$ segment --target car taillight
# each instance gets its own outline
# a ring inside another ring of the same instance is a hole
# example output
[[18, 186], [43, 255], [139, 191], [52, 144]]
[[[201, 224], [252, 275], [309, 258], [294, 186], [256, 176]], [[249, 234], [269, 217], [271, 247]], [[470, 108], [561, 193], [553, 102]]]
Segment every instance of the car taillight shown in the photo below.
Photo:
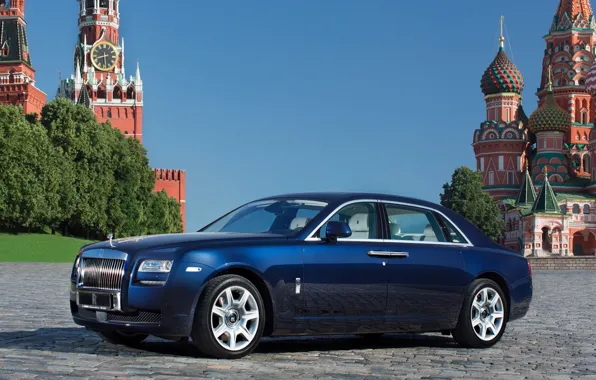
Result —
[[528, 259], [528, 266], [529, 272], [529, 276], [532, 277], [532, 266], [530, 261]]

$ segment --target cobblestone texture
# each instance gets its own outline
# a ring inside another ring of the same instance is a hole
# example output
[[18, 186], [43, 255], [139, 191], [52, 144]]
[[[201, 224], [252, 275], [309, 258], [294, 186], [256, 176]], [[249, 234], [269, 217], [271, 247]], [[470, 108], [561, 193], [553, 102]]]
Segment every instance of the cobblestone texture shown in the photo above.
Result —
[[414, 379], [449, 379], [456, 378], [479, 379], [596, 379], [596, 327], [593, 316], [596, 311], [596, 273], [588, 271], [541, 271], [535, 273], [535, 297], [529, 313], [525, 319], [511, 323], [501, 342], [493, 348], [484, 350], [468, 350], [457, 347], [450, 338], [439, 335], [392, 335], [375, 339], [345, 337], [265, 339], [251, 356], [236, 361], [214, 360], [201, 358], [191, 345], [150, 339], [138, 349], [116, 346], [102, 342], [95, 334], [77, 326], [71, 320], [68, 301], [69, 264], [0, 264], [0, 379], [51, 379], [58, 378], [107, 379], [117, 378], [138, 379], [270, 379], [274, 378], [357, 379], [399, 378]]

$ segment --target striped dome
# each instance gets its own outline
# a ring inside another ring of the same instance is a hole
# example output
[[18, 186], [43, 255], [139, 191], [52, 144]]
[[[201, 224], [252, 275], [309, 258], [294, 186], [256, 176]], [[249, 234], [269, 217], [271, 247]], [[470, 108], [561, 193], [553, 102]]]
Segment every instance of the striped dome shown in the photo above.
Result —
[[524, 81], [520, 72], [514, 64], [510, 61], [503, 48], [501, 47], [496, 57], [483, 74], [481, 81], [481, 89], [484, 95], [488, 95], [500, 93], [515, 93], [520, 94], [524, 86]]
[[586, 91], [590, 93], [592, 96], [596, 95], [596, 61], [595, 61], [586, 76], [585, 85]]
[[565, 132], [571, 128], [571, 119], [569, 113], [562, 108], [557, 104], [551, 91], [549, 91], [542, 106], [540, 107], [530, 116], [528, 128], [534, 135], [540, 132], [553, 131]]

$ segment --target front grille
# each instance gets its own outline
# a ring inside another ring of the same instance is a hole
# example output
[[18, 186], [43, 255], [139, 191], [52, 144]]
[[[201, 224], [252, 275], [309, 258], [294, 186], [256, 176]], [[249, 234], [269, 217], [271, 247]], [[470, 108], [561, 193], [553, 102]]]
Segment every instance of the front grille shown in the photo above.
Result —
[[83, 287], [93, 288], [105, 290], [121, 290], [124, 271], [125, 261], [118, 259], [90, 258], [82, 258], [80, 266], [81, 273], [80, 282]]
[[107, 312], [107, 321], [116, 322], [134, 323], [138, 323], [159, 324], [161, 321], [161, 313], [157, 312], [139, 311], [137, 315], [125, 315], [117, 313]]

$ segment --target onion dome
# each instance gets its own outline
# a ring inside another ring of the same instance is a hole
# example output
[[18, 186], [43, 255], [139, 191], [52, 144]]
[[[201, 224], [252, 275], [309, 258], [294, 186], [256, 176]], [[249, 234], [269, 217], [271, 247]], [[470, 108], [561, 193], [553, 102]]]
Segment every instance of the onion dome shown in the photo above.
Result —
[[549, 91], [542, 106], [539, 108], [530, 116], [528, 128], [531, 132], [535, 134], [540, 132], [551, 131], [567, 132], [571, 127], [571, 119], [569, 113], [559, 106], [555, 101], [552, 91]]
[[549, 77], [548, 82], [548, 92], [544, 103], [530, 116], [528, 128], [531, 132], [535, 134], [540, 132], [551, 131], [567, 132], [571, 127], [571, 118], [568, 112], [559, 106], [555, 101], [552, 91], [552, 67], [549, 65], [548, 70]]
[[493, 61], [486, 70], [483, 75], [481, 81], [481, 89], [485, 96], [500, 93], [515, 93], [520, 94], [524, 86], [524, 81], [520, 72], [514, 64], [510, 60], [505, 52], [503, 47], [501, 46], [497, 55]]

